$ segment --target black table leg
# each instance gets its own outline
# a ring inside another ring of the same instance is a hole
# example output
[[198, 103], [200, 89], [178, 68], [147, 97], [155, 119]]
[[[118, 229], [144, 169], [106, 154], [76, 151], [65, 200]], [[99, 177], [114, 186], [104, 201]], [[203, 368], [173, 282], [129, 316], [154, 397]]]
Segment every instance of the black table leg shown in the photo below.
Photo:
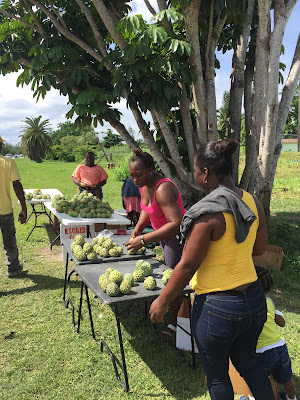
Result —
[[120, 385], [127, 393], [129, 390], [129, 385], [128, 378], [127, 369], [124, 350], [120, 322], [118, 310], [117, 306], [114, 306], [114, 311], [116, 319], [118, 331], [119, 343], [122, 361], [124, 377], [125, 381], [124, 383], [122, 379], [119, 372], [117, 366], [115, 356], [107, 344], [102, 339], [101, 344], [101, 350], [103, 353], [103, 347], [105, 347], [109, 354], [114, 368], [115, 374]]
[[69, 257], [69, 253], [67, 252], [65, 268], [65, 275], [64, 284], [63, 299], [64, 305], [67, 309], [68, 305], [65, 300], [66, 296], [67, 277], [68, 271], [68, 265]]
[[[41, 208], [41, 210], [39, 211], [35, 209], [35, 205], [33, 203], [31, 203], [32, 209], [32, 211], [29, 217], [26, 222], [26, 224], [29, 220], [32, 214], [34, 214], [35, 220], [34, 225], [26, 239], [26, 241], [28, 240], [35, 228], [40, 227], [44, 227], [43, 225], [39, 226], [37, 220], [38, 216], [43, 214], [47, 216], [49, 220], [50, 225], [56, 235], [57, 233], [53, 225], [53, 223], [50, 215], [46, 210], [44, 203], [36, 203], [36, 205], [39, 204], [40, 204]], [[52, 242], [51, 247], [52, 250], [52, 245], [56, 239]]]
[[81, 315], [82, 307], [83, 291], [84, 285], [85, 285], [83, 281], [82, 280], [81, 288], [80, 301], [78, 315], [77, 334], [78, 332], [79, 334], [80, 329], [80, 325]]
[[95, 339], [95, 335], [93, 322], [91, 309], [90, 302], [88, 294], [88, 289], [86, 285], [85, 286], [86, 298], [87, 302], [89, 315], [90, 319], [91, 329], [93, 338]]

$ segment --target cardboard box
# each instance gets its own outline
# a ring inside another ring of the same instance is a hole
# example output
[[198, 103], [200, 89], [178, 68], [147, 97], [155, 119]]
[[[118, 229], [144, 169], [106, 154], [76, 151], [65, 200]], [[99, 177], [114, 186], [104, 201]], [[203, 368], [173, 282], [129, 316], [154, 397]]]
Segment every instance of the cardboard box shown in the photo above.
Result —
[[265, 253], [259, 256], [254, 256], [253, 259], [254, 263], [256, 266], [260, 266], [268, 268], [273, 268], [279, 271], [281, 270], [284, 258], [284, 253], [281, 247], [278, 246], [268, 245], [267, 246]]
[[[233, 365], [230, 360], [229, 369], [229, 374], [231, 381], [233, 387], [234, 393], [247, 396], [251, 395], [251, 392], [244, 379], [242, 378]], [[278, 385], [274, 380], [272, 376], [269, 377], [269, 378], [271, 382], [275, 398], [277, 399], [278, 391]]]
[[[182, 304], [178, 312], [177, 317], [176, 343], [176, 348], [188, 351], [192, 351], [192, 347], [190, 329], [189, 307], [188, 302], [188, 298], [184, 297]], [[196, 344], [194, 340], [194, 349], [195, 353], [198, 353], [198, 349]], [[191, 301], [191, 306], [192, 306], [194, 298], [192, 296]]]
[[[62, 244], [64, 240], [69, 239], [74, 239], [74, 237], [78, 234], [82, 235], [85, 238], [89, 237], [88, 236], [88, 230], [87, 226], [68, 226], [60, 224], [60, 239]], [[65, 248], [65, 246], [62, 246], [62, 255], [63, 261], [66, 261], [67, 257], [67, 252]], [[94, 237], [95, 235], [94, 226], [92, 225], [90, 226], [89, 227], [89, 231], [90, 237]]]
[[[190, 319], [188, 318], [181, 317], [177, 317], [176, 341], [176, 348], [188, 351], [192, 351], [192, 347], [190, 331]], [[199, 352], [196, 344], [194, 340], [194, 352], [197, 353]]]

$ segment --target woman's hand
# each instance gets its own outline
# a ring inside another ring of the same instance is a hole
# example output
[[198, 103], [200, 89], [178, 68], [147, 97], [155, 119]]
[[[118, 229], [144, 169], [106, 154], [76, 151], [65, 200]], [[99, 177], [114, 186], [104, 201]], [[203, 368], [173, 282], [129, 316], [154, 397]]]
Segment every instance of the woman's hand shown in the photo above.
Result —
[[136, 236], [136, 237], [129, 238], [131, 239], [124, 245], [127, 247], [127, 250], [133, 250], [135, 252], [142, 248], [143, 246], [143, 244], [141, 242], [140, 236]]
[[168, 309], [168, 304], [166, 304], [162, 303], [159, 297], [156, 299], [155, 299], [151, 305], [149, 312], [151, 321], [154, 323], [159, 322], [163, 322], [164, 316]]

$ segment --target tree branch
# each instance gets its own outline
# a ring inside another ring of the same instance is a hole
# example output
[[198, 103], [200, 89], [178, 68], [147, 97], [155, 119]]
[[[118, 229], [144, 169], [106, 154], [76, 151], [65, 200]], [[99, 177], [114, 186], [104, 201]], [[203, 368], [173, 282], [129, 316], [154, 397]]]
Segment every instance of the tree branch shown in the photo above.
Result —
[[35, 26], [31, 24], [22, 18], [8, 12], [0, 8], [0, 13], [3, 15], [8, 17], [19, 21], [31, 29], [38, 32], [43, 35], [44, 34], [44, 30], [40, 31], [39, 26]]
[[148, 9], [152, 15], [156, 14], [156, 11], [155, 10], [151, 5], [148, 0], [144, 0], [144, 2]]
[[48, 0], [48, 2], [50, 5], [53, 11], [57, 18], [57, 20], [59, 20], [65, 29], [68, 30], [68, 28], [64, 21], [63, 17], [58, 13], [53, 4], [51, 0]]
[[122, 49], [124, 49], [124, 48], [127, 44], [125, 40], [121, 34], [116, 33], [116, 25], [111, 16], [108, 10], [104, 4], [102, 0], [92, 0], [93, 3], [99, 15], [107, 29], [118, 46]]
[[121, 122], [116, 119], [112, 118], [108, 118], [107, 121], [119, 134], [123, 139], [129, 147], [132, 150], [138, 147], [137, 143], [136, 142], [132, 136], [129, 133], [125, 127]]
[[101, 34], [93, 17], [85, 3], [81, 0], [75, 0], [78, 5], [85, 15], [88, 22], [94, 34], [97, 44], [97, 45], [103, 56], [103, 57], [107, 57], [107, 52], [104, 44], [104, 40]]
[[63, 25], [54, 17], [52, 12], [37, 0], [29, 0], [32, 4], [39, 8], [46, 14], [57, 29], [58, 31], [71, 41], [76, 44], [89, 54], [98, 61], [101, 62], [103, 58], [103, 57], [85, 42], [72, 33], [67, 29], [65, 29]]

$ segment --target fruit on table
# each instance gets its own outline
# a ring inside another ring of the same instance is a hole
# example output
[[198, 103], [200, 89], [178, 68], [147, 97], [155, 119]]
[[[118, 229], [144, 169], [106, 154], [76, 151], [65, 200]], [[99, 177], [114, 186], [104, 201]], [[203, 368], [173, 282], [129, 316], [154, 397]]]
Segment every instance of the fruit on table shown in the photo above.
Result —
[[162, 282], [165, 286], [167, 284], [172, 274], [173, 270], [172, 269], [168, 269], [163, 272]]
[[131, 273], [126, 273], [124, 276], [123, 280], [125, 281], [126, 280], [130, 282], [131, 286], [135, 285], [134, 284], [134, 279]]
[[153, 272], [153, 268], [149, 262], [144, 260], [138, 260], [136, 264], [136, 268], [142, 269], [144, 271], [145, 277], [150, 276]]
[[131, 284], [129, 280], [123, 280], [120, 285], [120, 292], [123, 294], [130, 294], [131, 290]]
[[85, 244], [85, 240], [83, 236], [79, 234], [75, 236], [74, 239], [75, 243], [81, 246], [83, 246]]
[[135, 282], [140, 282], [144, 281], [145, 276], [144, 271], [140, 269], [136, 269], [133, 273], [133, 275], [132, 273]]
[[119, 286], [114, 282], [109, 282], [106, 288], [106, 292], [109, 296], [114, 297], [114, 296], [118, 296], [120, 292]]
[[122, 282], [123, 278], [123, 277], [122, 273], [117, 270], [113, 270], [109, 275], [109, 281], [112, 282], [119, 284]]
[[157, 284], [155, 278], [152, 276], [148, 276], [144, 281], [143, 286], [144, 284], [144, 287], [148, 290], [154, 290], [157, 286]]

